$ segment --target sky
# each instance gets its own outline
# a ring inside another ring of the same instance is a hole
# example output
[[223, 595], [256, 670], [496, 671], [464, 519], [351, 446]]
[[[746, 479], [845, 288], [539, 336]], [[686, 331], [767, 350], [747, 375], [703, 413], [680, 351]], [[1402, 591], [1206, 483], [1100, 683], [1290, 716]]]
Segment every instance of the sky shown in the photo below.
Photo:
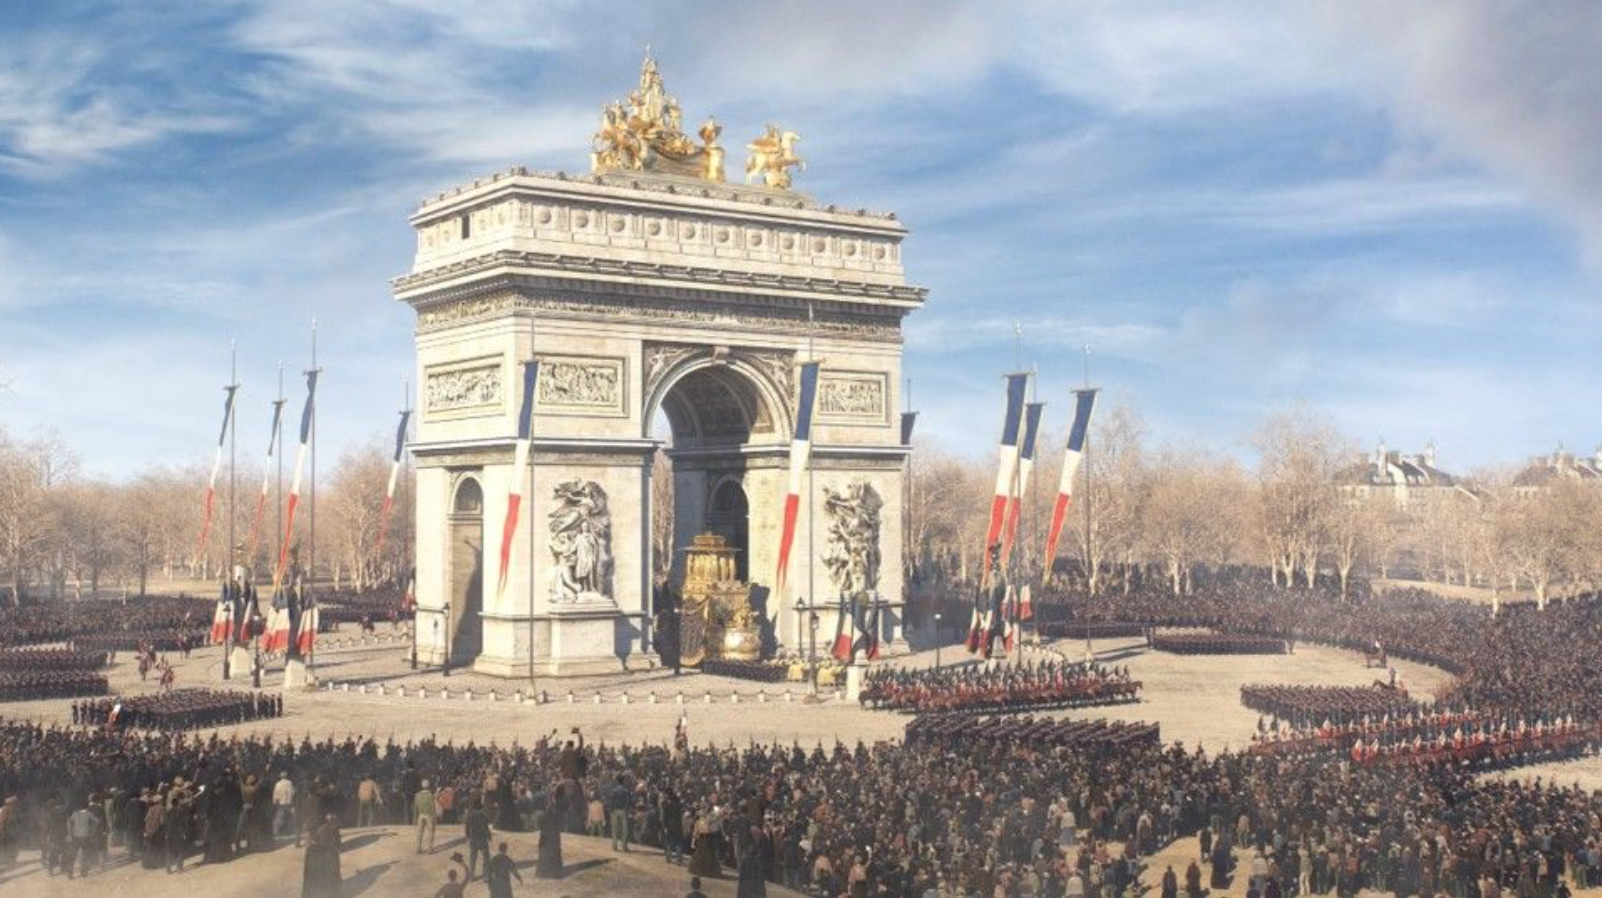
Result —
[[906, 321], [906, 365], [922, 437], [960, 454], [987, 452], [995, 435], [971, 422], [1000, 418], [1002, 371], [1037, 365], [1049, 428], [1060, 430], [1089, 343], [1094, 377], [1112, 402], [1139, 410], [1156, 445], [1240, 453], [1267, 414], [1299, 407], [1327, 416], [1357, 443], [1417, 451], [1431, 440], [1448, 471], [1511, 463], [1559, 445], [1589, 453], [1602, 438], [1596, 391], [1602, 296], [1602, 5], [1590, 0], [1240, 3], [678, 2], [623, 3], [383, 0], [147, 2], [10, 4], [0, 26], [0, 426], [15, 435], [54, 433], [77, 450], [87, 471], [112, 478], [209, 457], [234, 341], [238, 347], [241, 452], [265, 439], [280, 359], [296, 398], [316, 318], [320, 354], [319, 437], [325, 447], [368, 441], [391, 429], [411, 366], [412, 311], [389, 296], [388, 279], [409, 271], [414, 241], [406, 219], [426, 195], [512, 165], [583, 172], [601, 104], [628, 93], [647, 44], [689, 122], [716, 114], [734, 147], [773, 120], [803, 134], [797, 188], [828, 204], [896, 211], [912, 232], [902, 253], [910, 282], [929, 288], [928, 304]]

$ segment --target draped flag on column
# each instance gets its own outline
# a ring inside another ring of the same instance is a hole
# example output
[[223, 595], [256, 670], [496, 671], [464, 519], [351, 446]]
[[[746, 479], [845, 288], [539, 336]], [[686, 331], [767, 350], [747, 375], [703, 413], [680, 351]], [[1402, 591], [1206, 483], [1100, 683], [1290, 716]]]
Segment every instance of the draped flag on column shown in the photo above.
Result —
[[252, 521], [248, 557], [250, 566], [254, 567], [255, 554], [259, 540], [260, 529], [264, 519], [265, 506], [269, 493], [270, 481], [273, 464], [280, 439], [282, 410], [284, 406], [282, 401], [276, 401], [274, 405], [267, 455], [267, 464]]
[[984, 557], [987, 561], [981, 574], [981, 589], [990, 582], [991, 566], [988, 562], [991, 546], [996, 545], [1001, 534], [1008, 502], [1012, 492], [1019, 451], [1019, 443], [1025, 395], [1029, 373], [1007, 374], [1006, 403], [993, 501], [984, 546]]
[[514, 537], [520, 517], [524, 473], [528, 468], [531, 442], [532, 420], [539, 364], [536, 359], [524, 363], [523, 397], [518, 420], [518, 433], [515, 447], [511, 481], [500, 549], [497, 597], [504, 592], [507, 582]]
[[910, 446], [918, 412], [914, 411], [903, 412], [900, 417], [900, 442], [902, 446]]
[[381, 559], [388, 531], [388, 524], [394, 501], [394, 496], [401, 468], [408, 423], [411, 413], [408, 409], [400, 413], [401, 417], [396, 433], [392, 465], [381, 510], [377, 547], [377, 553]]
[[[810, 463], [811, 431], [820, 367], [818, 362], [812, 361], [801, 364], [799, 395], [794, 437], [790, 448], [788, 485], [783, 514], [783, 520], [775, 581], [775, 592], [782, 593], [786, 585], [790, 554], [794, 539], [804, 475]], [[816, 597], [809, 597], [809, 601], [816, 601]]]
[[316, 387], [319, 373], [314, 370], [307, 372], [307, 394], [300, 423], [299, 440], [285, 512], [285, 527], [273, 581], [275, 594], [283, 580], [293, 535], [295, 514], [298, 507], [302, 476], [311, 438], [311, 427], [314, 415]]
[[855, 603], [853, 616], [858, 634], [852, 649], [853, 656], [859, 653], [868, 661], [878, 660], [880, 653], [880, 604], [876, 595], [870, 602], [868, 607], [863, 607], [861, 603]]
[[1021, 509], [1022, 496], [1027, 488], [1034, 463], [1038, 431], [1045, 403], [1035, 402], [1026, 404], [1023, 431], [1016, 474], [1009, 499], [1001, 559], [1003, 566], [1009, 562], [1015, 540]]
[[296, 630], [295, 646], [297, 655], [306, 656], [312, 653], [320, 622], [319, 610], [314, 599], [302, 607], [298, 626]]
[[1095, 389], [1074, 390], [1076, 398], [1075, 416], [1071, 427], [1059, 485], [1046, 540], [1043, 561], [1044, 569], [1043, 576], [1048, 579], [1055, 559], [1059, 539], [1071, 500], [1076, 475], [1082, 461], [1088, 432], [1097, 394]]
[[226, 395], [224, 417], [216, 446], [207, 489], [204, 496], [203, 519], [197, 550], [197, 557], [204, 556], [210, 527], [212, 522], [217, 479], [219, 474], [222, 454], [231, 421], [237, 385], [230, 385], [225, 388]]

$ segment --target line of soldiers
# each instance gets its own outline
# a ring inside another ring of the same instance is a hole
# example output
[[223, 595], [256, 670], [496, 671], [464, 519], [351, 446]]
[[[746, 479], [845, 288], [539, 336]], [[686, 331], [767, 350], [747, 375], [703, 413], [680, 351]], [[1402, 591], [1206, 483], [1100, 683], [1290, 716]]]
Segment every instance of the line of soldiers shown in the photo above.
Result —
[[863, 705], [876, 709], [915, 712], [1001, 712], [1058, 707], [1080, 707], [1135, 702], [1142, 684], [1131, 679], [1127, 668], [1048, 660], [1028, 664], [909, 670], [905, 669], [872, 669], [866, 677], [861, 695]]
[[103, 675], [91, 671], [77, 670], [30, 670], [26, 671], [0, 671], [0, 701], [23, 701], [98, 695], [105, 695], [109, 690], [107, 678]]
[[981, 743], [1004, 743], [1039, 748], [1058, 747], [1085, 750], [1106, 748], [1124, 750], [1139, 746], [1160, 746], [1160, 729], [1157, 724], [1042, 718], [1026, 715], [1016, 716], [918, 715], [904, 728], [904, 740], [907, 747], [930, 746], [946, 749], [970, 749]]
[[163, 731], [176, 731], [217, 727], [284, 715], [282, 696], [267, 693], [201, 689], [186, 689], [163, 694], [112, 698], [72, 703], [72, 711], [74, 724], [99, 726], [109, 729], [139, 729]]
[[1171, 633], [1155, 635], [1150, 640], [1151, 647], [1156, 650], [1177, 654], [1194, 655], [1242, 654], [1285, 654], [1287, 650], [1286, 641], [1277, 638], [1231, 633]]
[[1602, 724], [1575, 722], [1571, 715], [1530, 723], [1487, 712], [1469, 712], [1446, 715], [1428, 714], [1355, 725], [1336, 726], [1328, 723], [1317, 728], [1275, 729], [1254, 735], [1250, 753], [1280, 757], [1308, 757], [1320, 755], [1344, 755], [1356, 764], [1408, 765], [1424, 767], [1456, 766], [1485, 767], [1516, 766], [1574, 756], [1602, 738]]
[[186, 652], [205, 643], [205, 631], [197, 624], [192, 624], [186, 628], [161, 630], [139, 630], [107, 634], [83, 635], [73, 638], [69, 644], [78, 651], [100, 651], [107, 652], [138, 651], [147, 647], [166, 652]]
[[1403, 690], [1371, 686], [1367, 687], [1315, 686], [1272, 684], [1249, 684], [1241, 687], [1241, 702], [1245, 707], [1288, 722], [1292, 726], [1301, 727], [1331, 722], [1352, 723], [1365, 718], [1415, 713], [1422, 707]]
[[27, 602], [20, 608], [0, 608], [0, 646], [32, 645], [63, 642], [85, 637], [122, 634], [126, 632], [169, 632], [193, 629], [194, 622], [206, 614], [205, 606], [190, 597], [134, 597], [121, 600], [89, 600], [74, 602]]
[[0, 651], [0, 671], [83, 670], [94, 670], [105, 666], [109, 661], [108, 653], [57, 649], [20, 648]]

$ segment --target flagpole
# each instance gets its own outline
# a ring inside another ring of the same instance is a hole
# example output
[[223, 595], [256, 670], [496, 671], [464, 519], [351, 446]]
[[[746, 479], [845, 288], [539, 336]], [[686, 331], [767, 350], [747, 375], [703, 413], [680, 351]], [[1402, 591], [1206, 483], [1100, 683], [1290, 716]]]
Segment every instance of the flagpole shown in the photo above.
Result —
[[[534, 430], [537, 416], [532, 414], [532, 404], [529, 419], [529, 459], [528, 476], [529, 480], [528, 511], [528, 544], [529, 616], [528, 625], [529, 699], [534, 700], [536, 684], [535, 665], [535, 622], [536, 600], [534, 506], [536, 501], [535, 490]], [[530, 347], [532, 360], [537, 358], [533, 351], [533, 337], [531, 324]], [[521, 477], [523, 472], [514, 472], [514, 477]]]
[[231, 679], [231, 664], [236, 630], [239, 624], [236, 616], [243, 611], [230, 593], [232, 582], [232, 555], [235, 536], [235, 511], [236, 459], [232, 402], [237, 399], [237, 355], [236, 340], [230, 339], [230, 379], [226, 390], [231, 398], [229, 408], [225, 415], [225, 426], [228, 432], [230, 467], [228, 507], [229, 524], [227, 547], [224, 553], [224, 593], [228, 596], [229, 618], [228, 632], [225, 637], [222, 677], [225, 681]]
[[[309, 540], [309, 561], [306, 577], [306, 584], [302, 598], [302, 618], [304, 622], [308, 606], [315, 609], [316, 533], [316, 497], [317, 489], [316, 448], [317, 407], [313, 400], [311, 411], [310, 442]], [[313, 614], [312, 634], [307, 653], [306, 662], [308, 683], [315, 682], [315, 656], [319, 615]], [[315, 317], [311, 322], [311, 367], [307, 374], [320, 373], [317, 357], [317, 330]], [[306, 597], [312, 597], [312, 601], [308, 603]]]
[[[808, 531], [808, 603], [811, 607], [811, 613], [816, 614], [817, 601], [816, 584], [816, 559], [814, 497], [815, 493], [813, 472], [814, 466], [812, 448], [809, 444], [806, 475]], [[814, 305], [810, 299], [807, 305], [807, 362], [815, 362], [814, 332], [815, 328]], [[818, 666], [814, 646], [811, 659], [811, 695], [815, 701], [818, 693]], [[808, 436], [809, 442], [816, 437], [809, 432]], [[843, 608], [836, 613], [842, 613]]]
[[[417, 667], [417, 608], [414, 556], [414, 529], [416, 506], [408, 506], [404, 528], [403, 547], [401, 554], [403, 601], [406, 596], [406, 590], [410, 591], [410, 609], [412, 616], [409, 625], [411, 640], [410, 668], [415, 671]], [[412, 394], [409, 378], [403, 380], [403, 408], [407, 414], [406, 444], [411, 443], [411, 428]], [[402, 478], [404, 487], [410, 480], [410, 452], [406, 451], [403, 456]], [[409, 492], [405, 494], [408, 500], [413, 502]]]
[[[1093, 597], [1095, 593], [1095, 579], [1092, 573], [1093, 555], [1093, 524], [1092, 505], [1093, 501], [1092, 482], [1092, 465], [1090, 457], [1091, 440], [1088, 425], [1084, 437], [1083, 450], [1085, 485], [1085, 500], [1083, 504], [1085, 521], [1085, 554], [1084, 561], [1087, 590], [1087, 595]], [[1084, 389], [1091, 390], [1091, 345], [1087, 342], [1083, 348], [1084, 374]], [[1094, 659], [1094, 652], [1090, 629], [1087, 622], [1085, 631], [1086, 637], [1086, 658], [1088, 662]]]

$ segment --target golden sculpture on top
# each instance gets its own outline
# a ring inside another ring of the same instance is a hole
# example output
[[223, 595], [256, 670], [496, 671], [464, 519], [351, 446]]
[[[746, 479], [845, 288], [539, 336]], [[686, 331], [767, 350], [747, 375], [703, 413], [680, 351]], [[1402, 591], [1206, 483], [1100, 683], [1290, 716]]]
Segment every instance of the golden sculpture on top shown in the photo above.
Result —
[[795, 153], [795, 144], [801, 139], [797, 132], [780, 129], [777, 125], [769, 124], [764, 135], [748, 144], [749, 155], [746, 166], [747, 184], [760, 177], [767, 187], [789, 190], [792, 182], [789, 169], [796, 166], [805, 171], [805, 161]]
[[656, 62], [647, 54], [643, 62], [638, 86], [624, 101], [612, 102], [603, 107], [601, 125], [593, 140], [590, 169], [595, 173], [614, 171], [656, 171], [695, 177], [717, 182], [724, 181], [724, 151], [717, 143], [722, 127], [710, 116], [698, 130], [702, 143], [698, 147], [681, 129], [682, 114], [676, 99], [666, 94]]

